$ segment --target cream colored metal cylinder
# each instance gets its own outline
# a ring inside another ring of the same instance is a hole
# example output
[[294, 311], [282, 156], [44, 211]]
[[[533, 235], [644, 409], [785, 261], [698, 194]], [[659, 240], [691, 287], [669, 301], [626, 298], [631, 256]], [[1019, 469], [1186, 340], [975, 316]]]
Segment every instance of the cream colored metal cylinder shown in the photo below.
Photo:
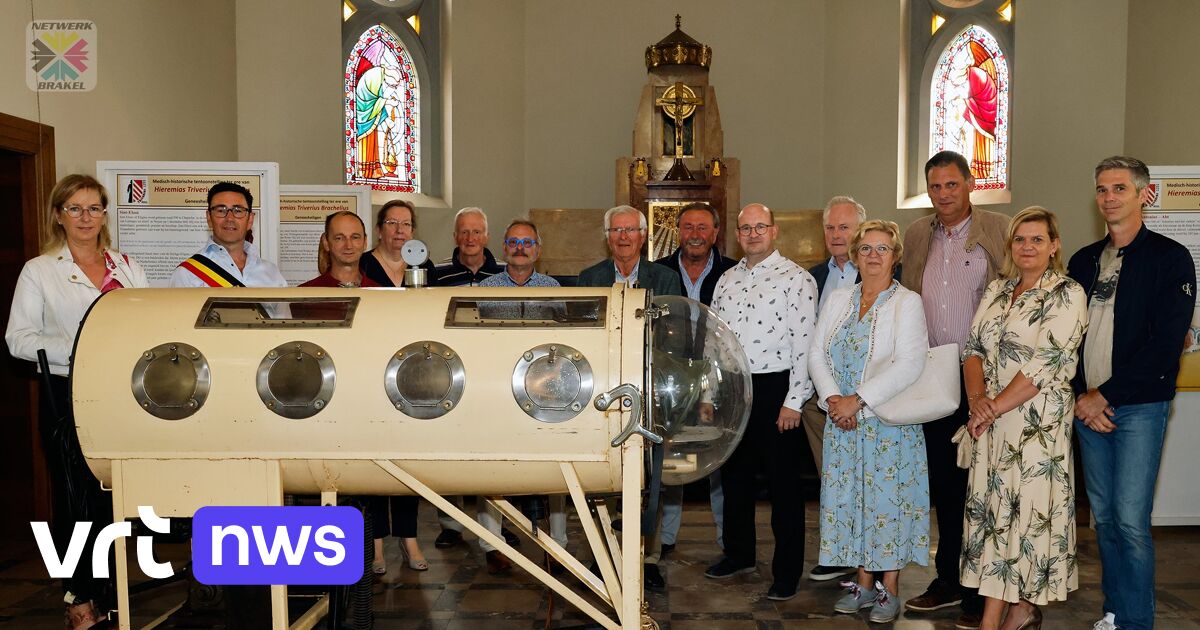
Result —
[[[589, 402], [597, 395], [625, 382], [644, 390], [644, 323], [637, 311], [645, 307], [645, 291], [619, 289], [493, 289], [463, 287], [413, 290], [329, 289], [147, 289], [114, 291], [99, 299], [85, 320], [77, 341], [72, 385], [75, 419], [84, 456], [101, 481], [111, 486], [112, 461], [154, 464], [149, 470], [168, 471], [161, 463], [175, 462], [181, 470], [215, 461], [260, 460], [279, 463], [283, 491], [297, 493], [406, 494], [410, 491], [371, 460], [391, 460], [440, 494], [514, 494], [567, 492], [559, 462], [572, 462], [587, 492], [619, 491], [622, 477], [620, 450], [609, 445], [629, 418], [627, 410], [597, 411]], [[594, 380], [585, 405], [570, 419], [548, 422], [529, 417], [514, 398], [513, 373], [528, 351], [547, 344], [573, 348], [585, 359]], [[447, 347], [461, 360], [464, 379], [461, 399], [439, 418], [416, 418], [399, 411], [384, 389], [387, 367], [403, 347], [428, 340]], [[273, 349], [302, 341], [322, 349], [334, 369], [334, 388], [318, 413], [306, 418], [286, 418], [268, 409], [256, 388], [260, 365]], [[153, 416], [135, 397], [136, 367], [149, 351], [164, 344], [186, 344], [204, 356], [211, 385], [195, 412], [179, 420]], [[607, 306], [596, 326], [456, 327], [447, 322], [451, 299], [528, 297], [564, 299], [585, 296], [604, 298]], [[357, 303], [351, 325], [341, 328], [267, 326], [248, 328], [204, 327], [199, 320], [210, 298], [277, 300], [301, 298], [355, 299]]]

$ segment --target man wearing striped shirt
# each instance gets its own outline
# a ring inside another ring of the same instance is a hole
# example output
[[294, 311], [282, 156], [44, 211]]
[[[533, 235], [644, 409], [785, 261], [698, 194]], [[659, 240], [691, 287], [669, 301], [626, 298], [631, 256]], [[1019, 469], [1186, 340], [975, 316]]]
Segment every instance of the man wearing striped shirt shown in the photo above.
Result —
[[[988, 282], [996, 277], [1004, 259], [1008, 216], [972, 207], [969, 197], [975, 182], [963, 155], [945, 150], [933, 156], [925, 165], [927, 191], [935, 213], [914, 221], [905, 231], [902, 285], [922, 295], [931, 347], [954, 343], [962, 350], [969, 333], [970, 325]], [[927, 612], [962, 603], [963, 613], [955, 627], [977, 629], [983, 604], [976, 591], [960, 586], [959, 569], [967, 479], [966, 471], [956, 466], [956, 445], [950, 441], [953, 435], [968, 419], [968, 401], [964, 392], [959, 408], [951, 416], [924, 424], [930, 481], [931, 501], [936, 510], [939, 538], [935, 560], [937, 577], [923, 594], [905, 602], [908, 611]]]

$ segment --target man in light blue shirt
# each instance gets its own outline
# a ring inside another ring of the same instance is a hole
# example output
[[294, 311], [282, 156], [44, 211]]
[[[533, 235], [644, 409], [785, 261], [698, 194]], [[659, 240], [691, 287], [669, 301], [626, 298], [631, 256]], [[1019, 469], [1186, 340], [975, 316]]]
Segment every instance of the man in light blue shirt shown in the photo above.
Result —
[[207, 192], [207, 221], [211, 231], [210, 240], [202, 250], [180, 264], [172, 274], [168, 286], [175, 288], [224, 287], [286, 287], [287, 283], [276, 265], [257, 256], [247, 238], [254, 220], [251, 191], [241, 185], [228, 182], [219, 182]]
[[541, 244], [536, 225], [528, 220], [516, 219], [510, 223], [505, 233], [503, 244], [507, 264], [505, 270], [482, 280], [479, 285], [485, 287], [560, 287], [559, 283], [553, 278], [535, 271], [534, 266], [541, 252]]

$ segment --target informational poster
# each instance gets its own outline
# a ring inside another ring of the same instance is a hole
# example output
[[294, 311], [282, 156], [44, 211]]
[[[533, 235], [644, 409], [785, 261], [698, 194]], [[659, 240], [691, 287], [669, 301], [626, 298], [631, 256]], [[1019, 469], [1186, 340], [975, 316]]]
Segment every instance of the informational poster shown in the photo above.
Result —
[[249, 189], [253, 197], [254, 222], [252, 247], [257, 256], [277, 263], [278, 193], [278, 165], [274, 163], [208, 162], [129, 162], [101, 161], [97, 163], [97, 176], [110, 192], [112, 202], [108, 216], [108, 225], [114, 247], [137, 261], [145, 269], [151, 287], [165, 287], [178, 264], [204, 247], [211, 235], [207, 220], [207, 191], [221, 181], [236, 183]]
[[337, 211], [348, 211], [358, 214], [366, 227], [366, 249], [373, 243], [373, 223], [370, 188], [363, 186], [321, 186], [283, 185], [279, 197], [278, 262], [280, 270], [290, 286], [296, 286], [319, 275], [317, 266], [319, 242], [324, 229], [324, 223], [327, 216]]
[[[1144, 210], [1144, 221], [1148, 228], [1172, 238], [1188, 248], [1200, 278], [1200, 166], [1151, 166], [1151, 200]], [[1200, 391], [1200, 306], [1194, 314], [1187, 338], [1177, 386], [1183, 391]]]

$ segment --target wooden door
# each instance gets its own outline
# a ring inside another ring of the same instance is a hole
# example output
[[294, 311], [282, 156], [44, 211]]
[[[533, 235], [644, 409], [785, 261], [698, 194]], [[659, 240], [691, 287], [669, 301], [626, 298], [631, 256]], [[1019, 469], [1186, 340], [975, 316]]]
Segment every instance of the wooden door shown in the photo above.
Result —
[[[24, 262], [39, 253], [39, 219], [55, 181], [53, 128], [0, 113], [0, 207], [5, 229], [0, 231], [0, 304], [4, 305], [4, 325], [6, 329], [14, 287]], [[5, 488], [4, 509], [0, 509], [0, 538], [8, 540], [27, 540], [33, 544], [28, 521], [49, 519], [51, 508], [48, 477], [37, 431], [37, 390], [36, 373], [32, 363], [12, 358], [5, 349], [0, 360], [0, 426], [3, 430], [0, 446], [0, 487]]]

